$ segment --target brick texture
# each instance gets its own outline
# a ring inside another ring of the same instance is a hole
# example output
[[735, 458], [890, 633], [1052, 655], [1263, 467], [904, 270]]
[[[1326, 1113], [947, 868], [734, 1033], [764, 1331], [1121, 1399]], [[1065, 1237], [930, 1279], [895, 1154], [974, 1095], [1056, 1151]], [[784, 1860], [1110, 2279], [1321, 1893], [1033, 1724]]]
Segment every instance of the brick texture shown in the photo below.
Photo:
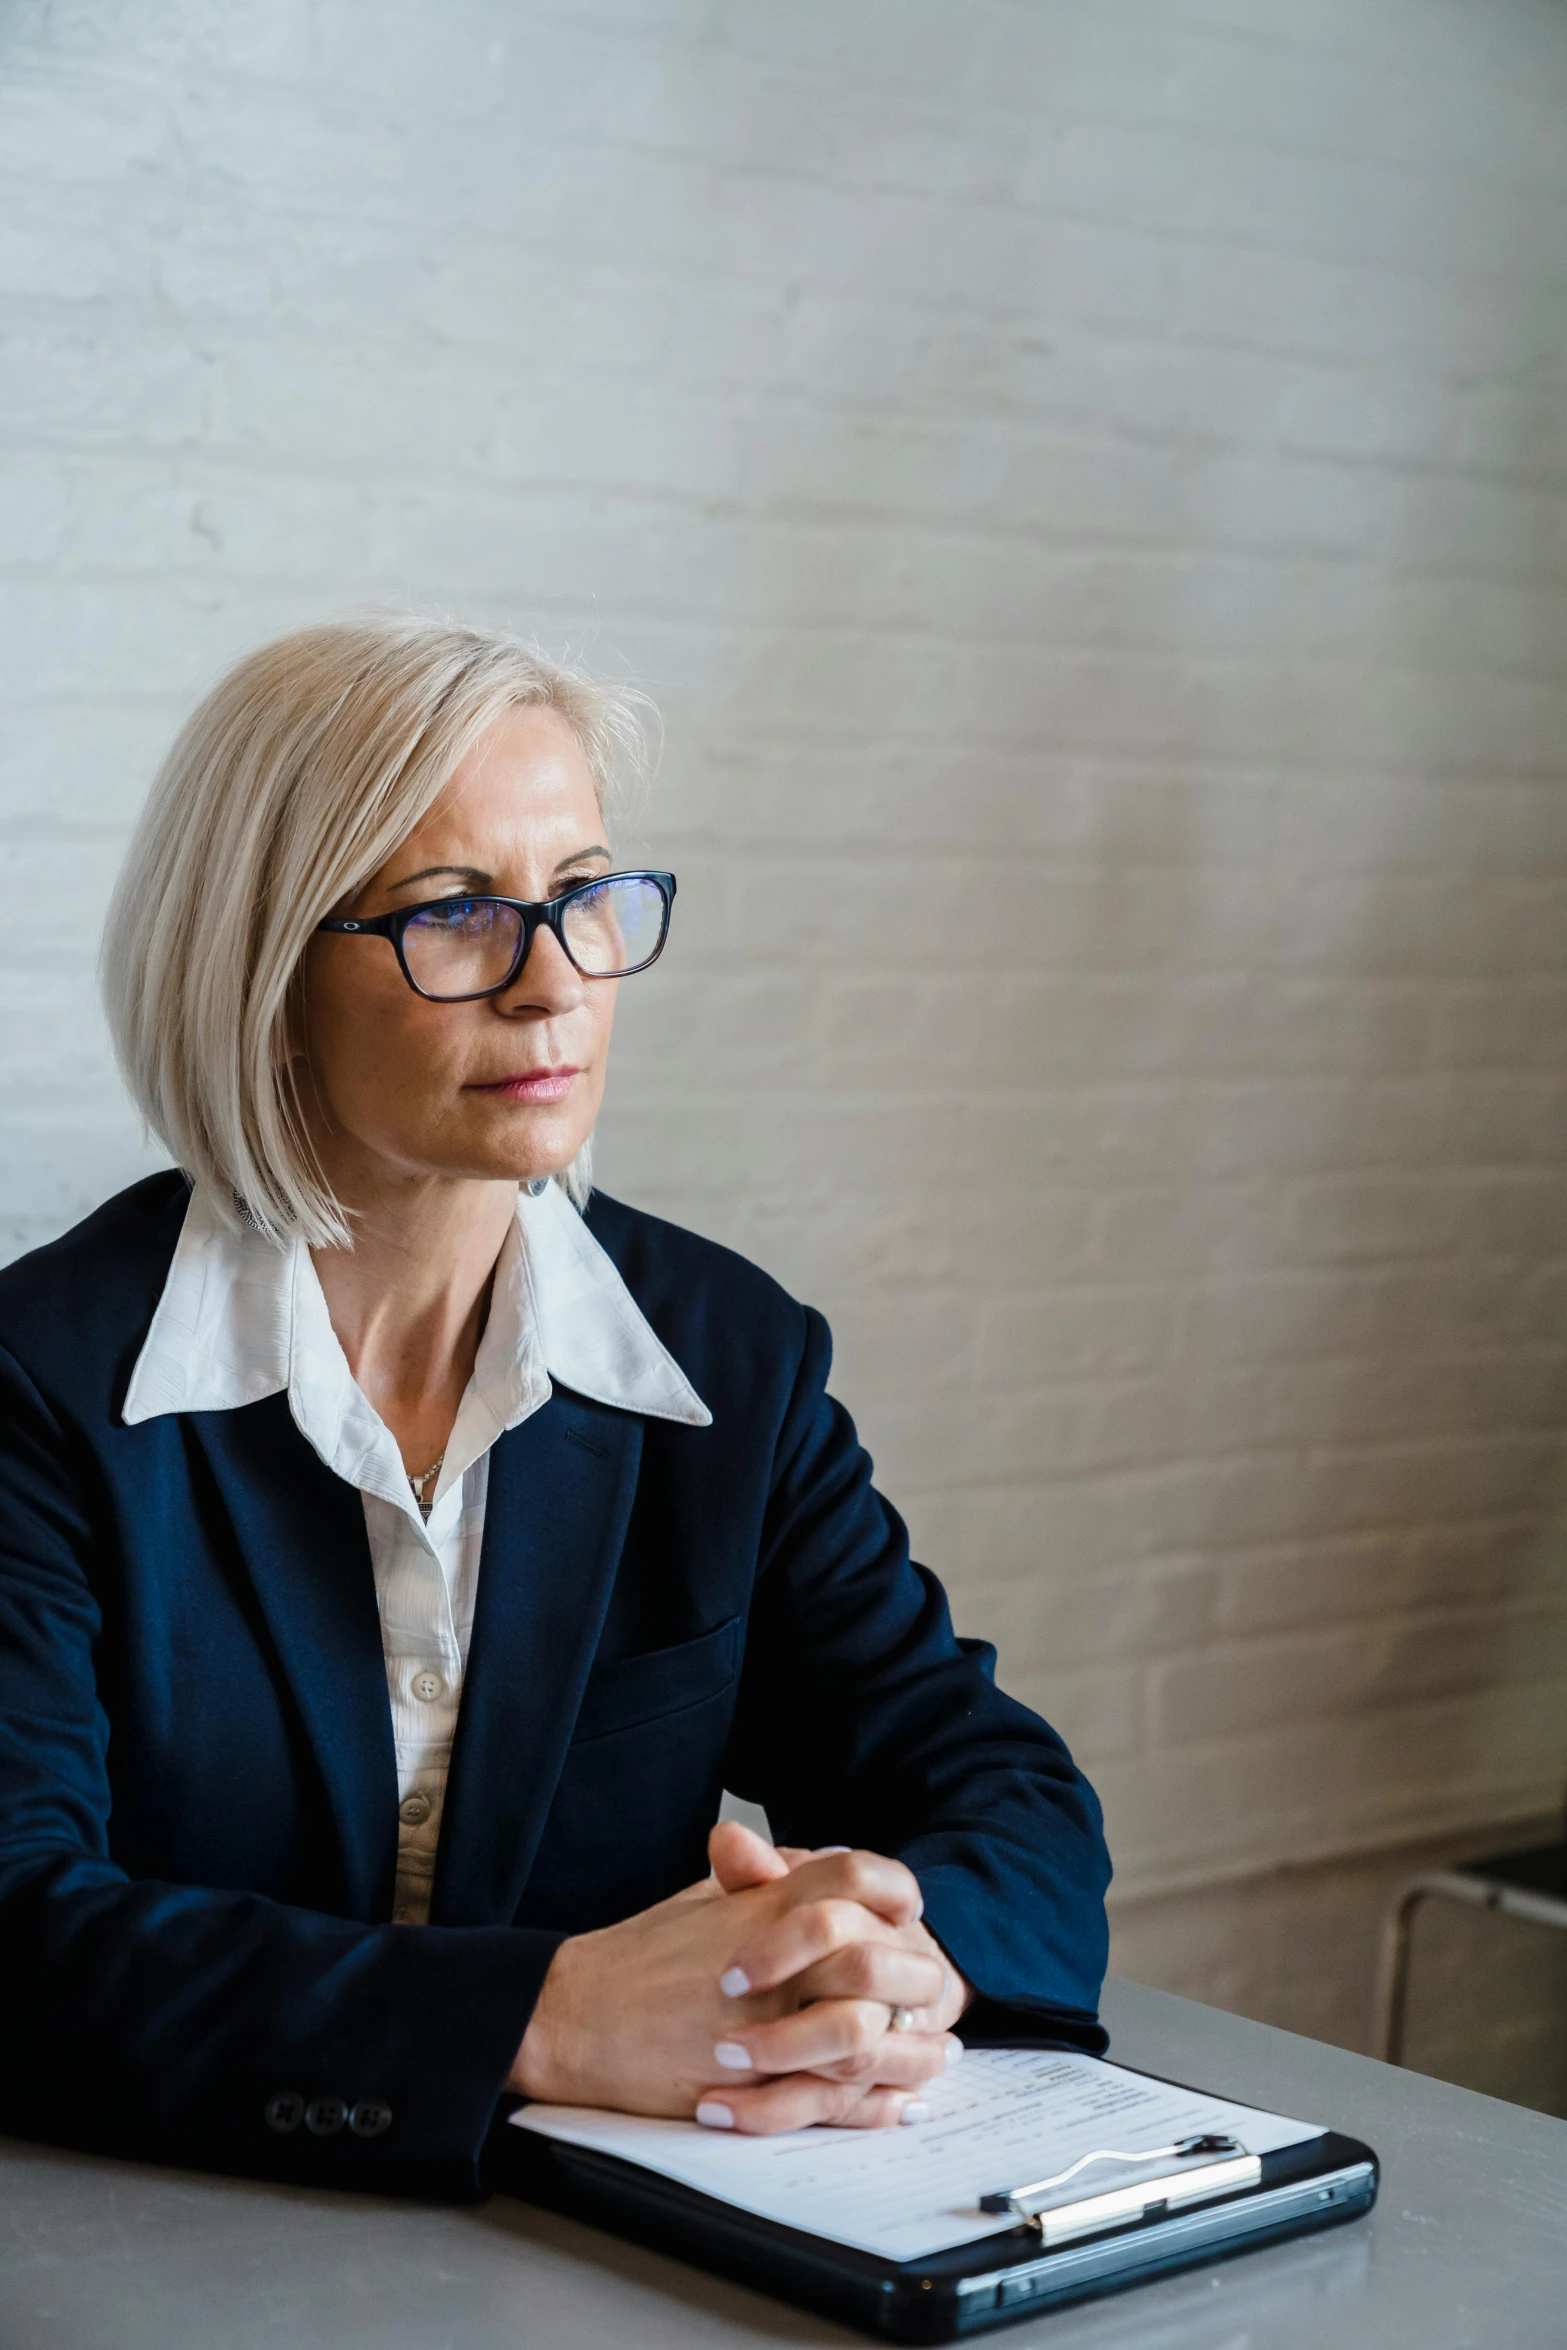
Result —
[[1552, 0], [458, 0], [15, 0], [0, 31], [0, 1006], [0, 1242], [13, 1251], [50, 1235], [148, 1162], [109, 1066], [90, 975], [103, 898], [156, 753], [191, 699], [238, 650], [302, 618], [391, 597], [518, 621], [650, 684], [668, 713], [663, 779], [627, 845], [679, 867], [677, 940], [659, 973], [629, 992], [600, 1166], [610, 1187], [749, 1250], [835, 1319], [841, 1386], [967, 1629], [995, 1636], [1007, 1680], [1063, 1723], [1103, 1785], [1124, 1883], [1145, 1892], [1542, 1811], [1567, 1765], [1567, 782], [1566, 18]]

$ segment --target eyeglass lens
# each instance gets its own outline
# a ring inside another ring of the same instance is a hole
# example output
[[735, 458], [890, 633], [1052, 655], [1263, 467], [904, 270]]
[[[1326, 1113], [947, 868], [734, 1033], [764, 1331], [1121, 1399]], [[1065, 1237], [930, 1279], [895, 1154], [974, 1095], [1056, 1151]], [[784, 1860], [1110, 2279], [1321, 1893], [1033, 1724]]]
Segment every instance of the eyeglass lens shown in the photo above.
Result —
[[[410, 974], [421, 991], [437, 998], [475, 995], [505, 985], [516, 961], [523, 919], [510, 905], [482, 899], [448, 901], [417, 914], [403, 929], [403, 951]], [[665, 916], [663, 893], [656, 883], [634, 876], [612, 876], [572, 897], [563, 912], [562, 926], [569, 955], [583, 975], [601, 977], [628, 974], [652, 959], [659, 949]]]

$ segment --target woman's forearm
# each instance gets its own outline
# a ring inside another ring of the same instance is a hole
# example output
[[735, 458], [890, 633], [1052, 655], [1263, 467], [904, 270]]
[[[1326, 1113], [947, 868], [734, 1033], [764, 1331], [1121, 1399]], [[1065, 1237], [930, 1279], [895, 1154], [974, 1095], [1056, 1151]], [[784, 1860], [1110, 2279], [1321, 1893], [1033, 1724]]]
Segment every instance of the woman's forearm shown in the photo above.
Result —
[[19, 2132], [97, 2145], [109, 2151], [327, 2184], [459, 2197], [477, 2192], [478, 2160], [511, 2059], [561, 1937], [509, 1928], [410, 1928], [356, 1923], [239, 1892], [129, 1880], [110, 1863], [74, 1854], [28, 1870], [11, 1856], [0, 1913], [13, 2009], [26, 2027], [11, 2034], [0, 2092], [0, 2124]]

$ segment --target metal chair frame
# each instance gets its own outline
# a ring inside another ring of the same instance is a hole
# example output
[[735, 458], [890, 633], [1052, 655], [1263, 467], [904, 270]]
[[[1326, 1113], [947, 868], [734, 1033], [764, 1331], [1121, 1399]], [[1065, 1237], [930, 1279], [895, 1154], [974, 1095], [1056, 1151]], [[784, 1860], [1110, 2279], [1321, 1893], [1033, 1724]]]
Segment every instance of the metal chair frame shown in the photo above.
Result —
[[1503, 1855], [1490, 1862], [1477, 1861], [1465, 1869], [1430, 1873], [1411, 1879], [1393, 1899], [1384, 1928], [1375, 2005], [1375, 2043], [1386, 2062], [1402, 2064], [1414, 1918], [1421, 1905], [1429, 1899], [1442, 1899], [1567, 1932], [1567, 1900], [1486, 1872], [1522, 1855]]

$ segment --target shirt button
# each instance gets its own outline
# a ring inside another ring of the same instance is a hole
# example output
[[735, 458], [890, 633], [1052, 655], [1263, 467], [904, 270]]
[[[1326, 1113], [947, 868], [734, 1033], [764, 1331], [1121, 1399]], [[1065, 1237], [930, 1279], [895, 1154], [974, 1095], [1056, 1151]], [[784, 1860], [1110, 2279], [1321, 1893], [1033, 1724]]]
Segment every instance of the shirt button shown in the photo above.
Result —
[[306, 2108], [304, 2117], [306, 2130], [317, 2136], [331, 2136], [341, 2130], [347, 2118], [348, 2107], [340, 2097], [330, 2094], [314, 2098]]
[[429, 1798], [420, 1792], [411, 1795], [399, 1806], [399, 1818], [409, 1826], [420, 1826], [430, 1817], [432, 1806]]
[[430, 1670], [423, 1670], [414, 1676], [411, 1685], [413, 1696], [422, 1702], [433, 1702], [444, 1694], [445, 1684], [440, 1674]]

